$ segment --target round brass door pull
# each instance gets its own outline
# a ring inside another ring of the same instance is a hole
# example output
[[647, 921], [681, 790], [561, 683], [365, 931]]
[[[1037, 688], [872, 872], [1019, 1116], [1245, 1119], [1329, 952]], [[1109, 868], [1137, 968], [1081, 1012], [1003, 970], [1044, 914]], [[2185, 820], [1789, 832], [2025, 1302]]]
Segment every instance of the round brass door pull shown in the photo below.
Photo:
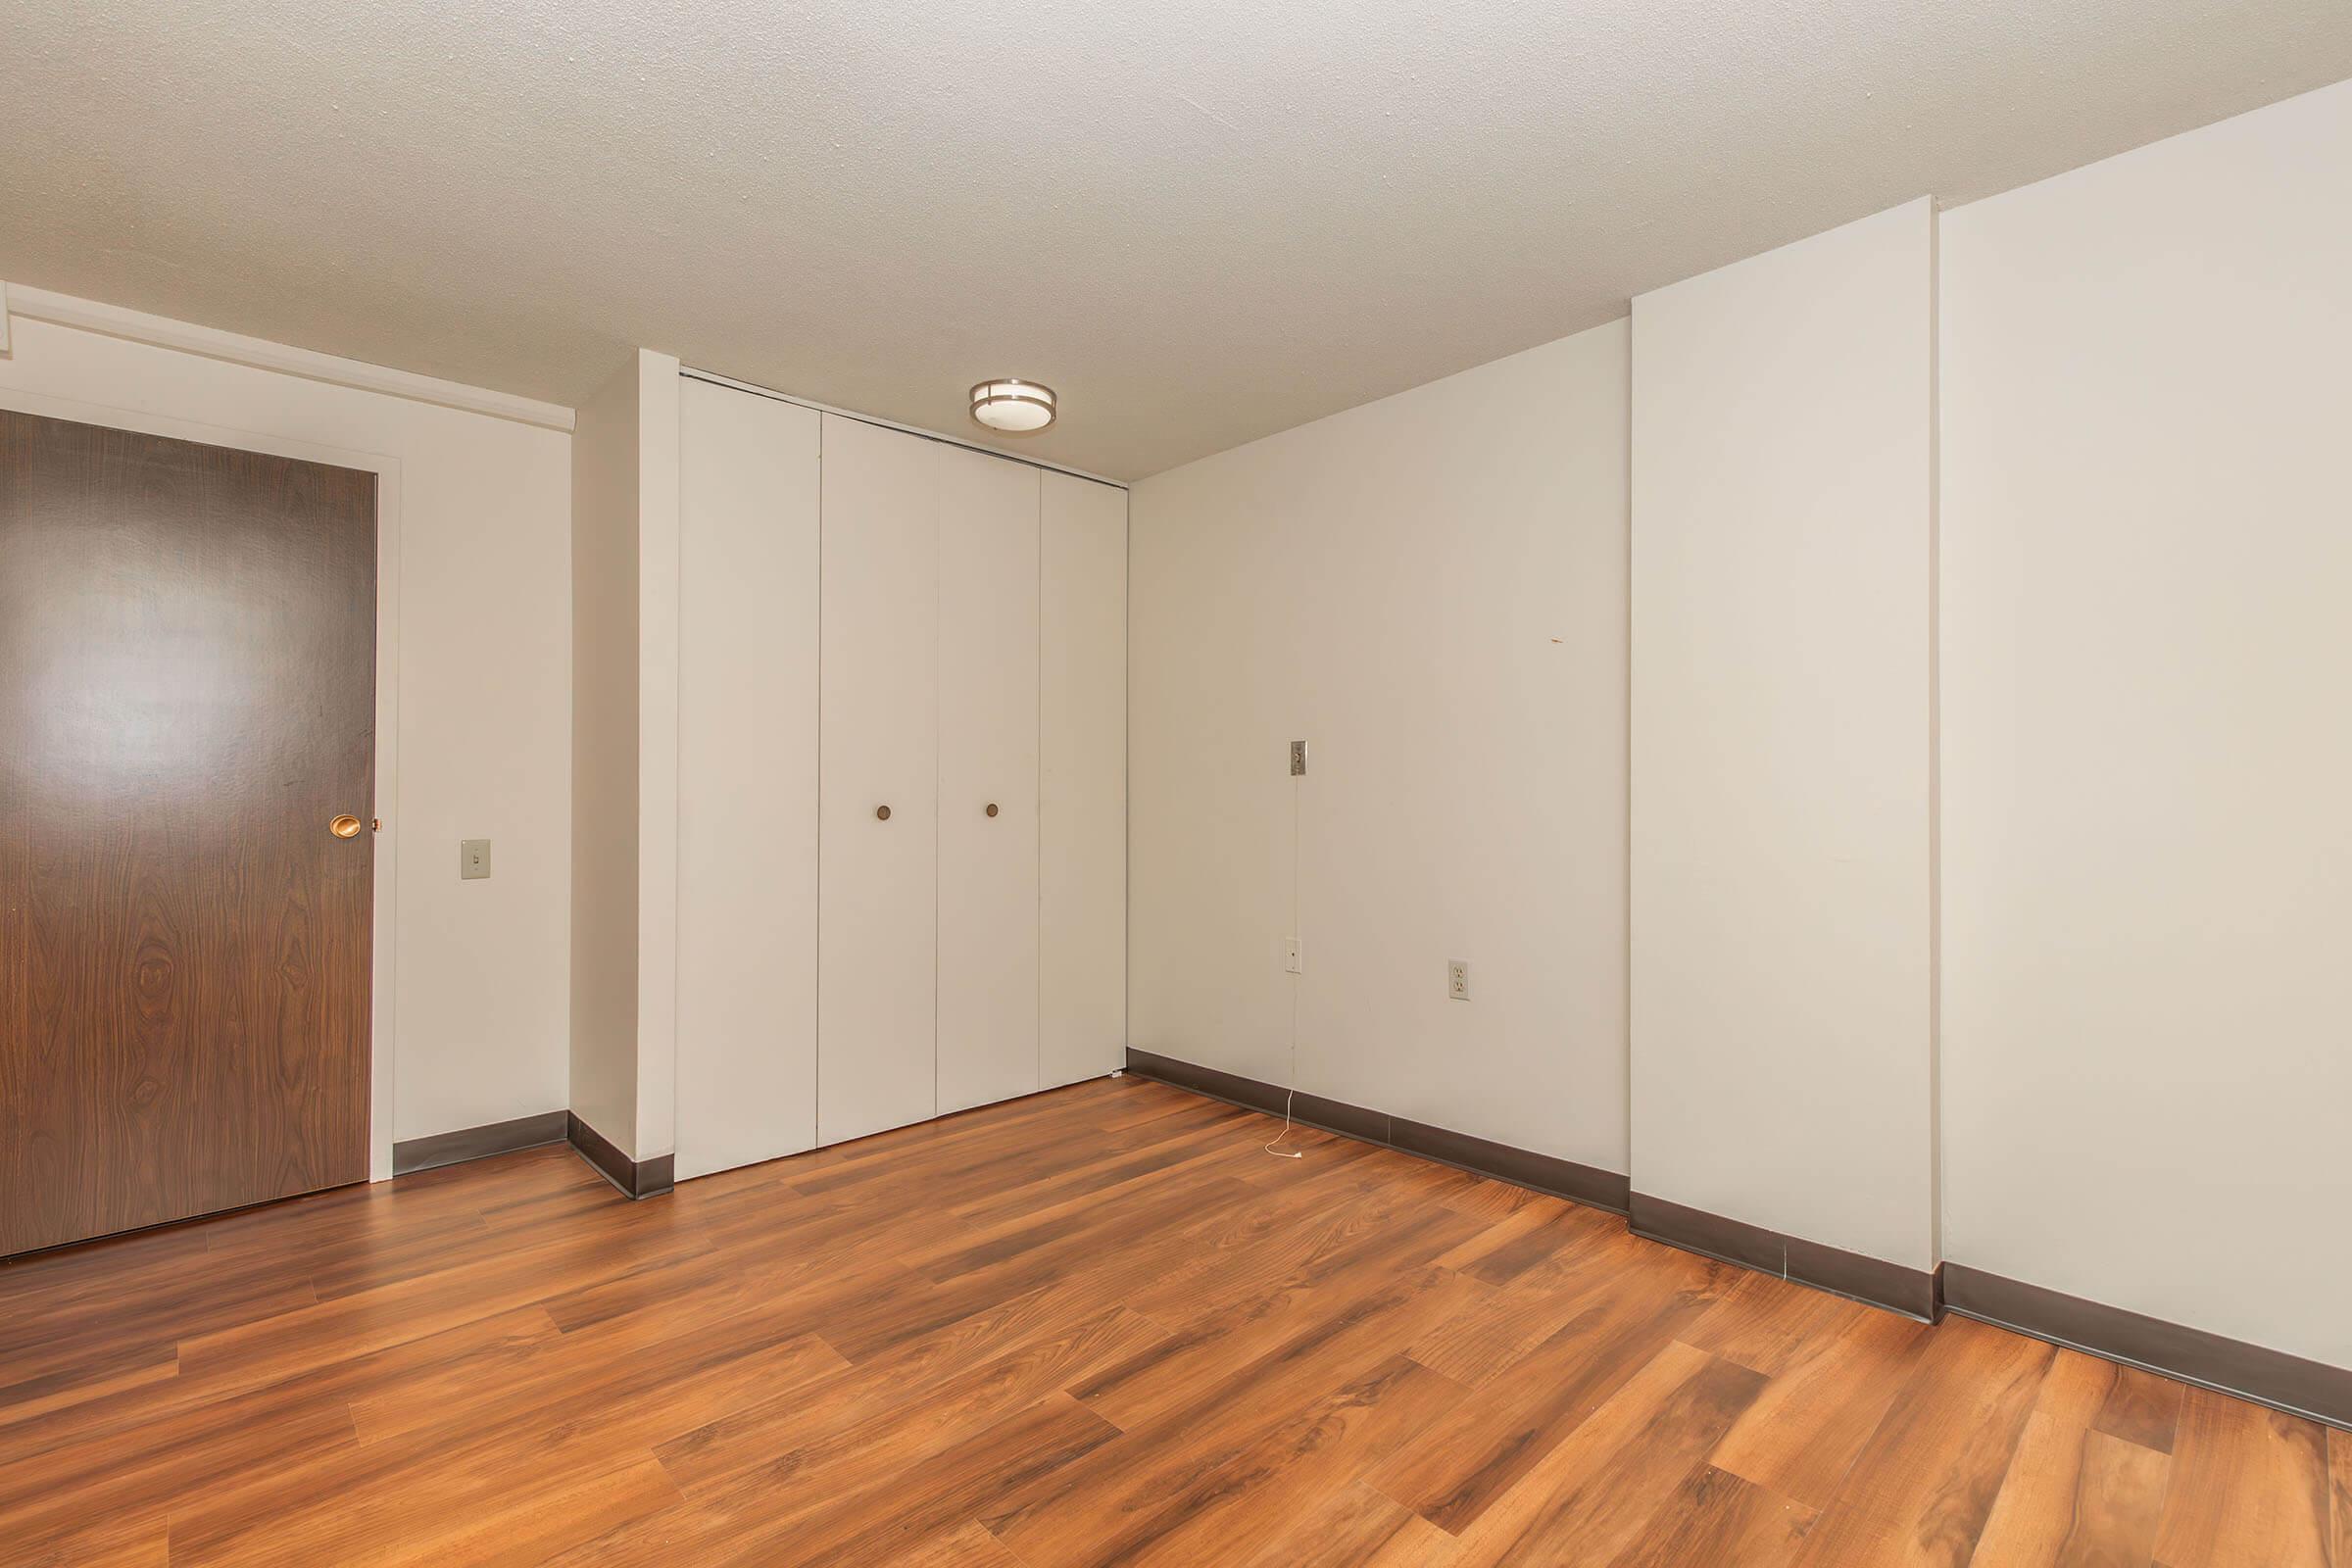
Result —
[[999, 814], [999, 806], [995, 803], [989, 803], [986, 808], [986, 815], [993, 818]]
[[877, 807], [876, 813], [877, 819], [887, 821], [891, 815], [891, 808], [887, 804]]
[[335, 816], [329, 824], [329, 830], [332, 835], [341, 839], [349, 839], [355, 837], [361, 832], [363, 824], [357, 816], [346, 813]]

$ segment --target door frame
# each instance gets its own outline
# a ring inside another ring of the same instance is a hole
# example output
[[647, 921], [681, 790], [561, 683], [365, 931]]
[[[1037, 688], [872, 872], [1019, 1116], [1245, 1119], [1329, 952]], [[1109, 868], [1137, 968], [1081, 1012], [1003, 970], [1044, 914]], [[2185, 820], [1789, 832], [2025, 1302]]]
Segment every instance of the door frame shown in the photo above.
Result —
[[395, 457], [37, 393], [0, 384], [0, 410], [371, 472], [376, 476], [376, 611], [374, 626], [374, 812], [384, 826], [371, 835], [371, 957], [368, 1049], [370, 1068], [368, 1180], [381, 1181], [392, 1177], [396, 950], [396, 852], [399, 821], [398, 679], [401, 462]]

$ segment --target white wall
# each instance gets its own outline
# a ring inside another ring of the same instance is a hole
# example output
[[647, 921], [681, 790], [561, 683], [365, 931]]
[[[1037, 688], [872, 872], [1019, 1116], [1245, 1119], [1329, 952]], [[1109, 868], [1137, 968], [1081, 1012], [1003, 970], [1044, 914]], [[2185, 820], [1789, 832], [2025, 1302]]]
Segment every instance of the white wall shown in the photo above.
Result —
[[[257, 368], [21, 318], [12, 322], [12, 356], [0, 359], [0, 389], [217, 428], [222, 445], [255, 436], [397, 459], [400, 484], [397, 798], [378, 799], [395, 863], [392, 1136], [402, 1140], [561, 1108], [565, 1103], [569, 865], [569, 437], [549, 429]], [[495, 875], [485, 882], [458, 880], [458, 840], [492, 838]]]
[[636, 1158], [639, 862], [639, 643], [638, 477], [639, 366], [634, 357], [577, 410], [571, 457], [571, 685], [570, 779], [572, 791], [569, 1047], [569, 1109], [632, 1158]]
[[628, 1152], [641, 1161], [674, 1152], [675, 1123], [679, 797], [680, 529], [679, 491], [682, 391], [678, 360], [642, 348], [637, 354], [638, 612], [638, 956], [635, 1138]]
[[1039, 569], [1040, 869], [1040, 1083], [1048, 1088], [1121, 1067], [1127, 1038], [1128, 497], [1124, 489], [1049, 470], [1041, 474]]
[[1634, 1191], [1915, 1268], [1934, 1265], [1932, 823], [1932, 430], [1934, 212], [1923, 200], [1635, 299], [1632, 387], [1632, 1128]]
[[679, 514], [680, 376], [675, 358], [638, 349], [577, 412], [573, 439], [573, 868], [570, 1108], [624, 1154], [641, 1162], [674, 1151], [677, 988], [680, 540]]
[[2344, 689], [2352, 662], [2352, 83], [2324, 90], [1946, 214], [1942, 221], [1945, 1247], [1954, 1261], [2329, 1362], [2352, 1365], [2352, 1248], [2345, 1241], [2347, 1108], [2352, 1102], [2345, 976], [2352, 966], [2352, 734]]
[[[1625, 1168], [1626, 326], [1620, 321], [1164, 473], [1134, 487], [1131, 503], [1131, 1042], [1137, 1048], [1277, 1083], [1289, 1079], [1295, 1016], [1300, 1089], [1620, 1172]], [[1473, 1001], [1446, 1000], [1447, 959], [1470, 961]], [[1292, 738], [1311, 743], [1310, 773], [1294, 785], [1286, 755]], [[1282, 941], [1303, 939], [1304, 974], [1285, 974]]]

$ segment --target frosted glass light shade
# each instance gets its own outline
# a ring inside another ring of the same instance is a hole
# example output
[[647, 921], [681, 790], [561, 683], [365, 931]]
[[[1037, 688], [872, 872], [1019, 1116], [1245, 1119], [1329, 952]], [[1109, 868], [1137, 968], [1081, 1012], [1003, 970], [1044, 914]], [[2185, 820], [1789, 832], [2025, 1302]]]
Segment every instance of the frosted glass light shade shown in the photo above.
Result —
[[974, 420], [988, 427], [1009, 433], [1029, 433], [1048, 427], [1056, 416], [1056, 396], [1052, 389], [1041, 384], [1010, 378], [1000, 378], [973, 385], [970, 394], [970, 409]]

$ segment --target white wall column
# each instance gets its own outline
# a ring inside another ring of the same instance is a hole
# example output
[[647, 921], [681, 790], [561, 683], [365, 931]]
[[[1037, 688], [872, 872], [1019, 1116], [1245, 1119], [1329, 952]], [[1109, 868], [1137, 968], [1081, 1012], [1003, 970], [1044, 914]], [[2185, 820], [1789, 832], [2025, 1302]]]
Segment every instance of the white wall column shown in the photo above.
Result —
[[1634, 300], [1632, 448], [1632, 1185], [1636, 1194], [1922, 1272], [1936, 1263], [1934, 941], [1934, 208], [1924, 199]]
[[578, 412], [573, 447], [573, 850], [571, 1108], [630, 1159], [644, 1163], [674, 1149], [676, 972], [679, 365], [674, 358], [640, 349]]

